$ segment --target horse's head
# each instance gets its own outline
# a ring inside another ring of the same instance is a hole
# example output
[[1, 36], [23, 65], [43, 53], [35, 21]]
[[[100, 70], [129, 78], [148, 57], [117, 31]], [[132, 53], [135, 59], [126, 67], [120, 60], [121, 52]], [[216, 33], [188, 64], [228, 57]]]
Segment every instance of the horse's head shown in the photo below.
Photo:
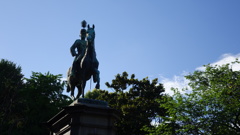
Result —
[[93, 42], [95, 38], [95, 29], [94, 31], [95, 26], [93, 24], [91, 28], [88, 24], [87, 34], [88, 34], [87, 38], [88, 42]]

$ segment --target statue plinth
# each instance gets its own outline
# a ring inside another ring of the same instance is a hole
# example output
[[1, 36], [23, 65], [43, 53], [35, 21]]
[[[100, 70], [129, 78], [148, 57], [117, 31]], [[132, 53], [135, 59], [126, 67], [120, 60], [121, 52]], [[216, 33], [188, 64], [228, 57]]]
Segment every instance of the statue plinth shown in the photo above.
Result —
[[107, 102], [103, 101], [96, 100], [90, 99], [78, 99], [68, 106], [63, 108], [59, 113], [50, 119], [47, 123], [47, 125], [51, 132], [51, 135], [105, 135], [115, 135], [116, 133], [114, 126], [115, 121], [118, 119], [118, 112], [115, 110], [109, 107]]
[[69, 105], [72, 106], [83, 105], [97, 107], [108, 107], [108, 103], [105, 101], [90, 99], [82, 98], [78, 98], [80, 99], [76, 99], [72, 104]]

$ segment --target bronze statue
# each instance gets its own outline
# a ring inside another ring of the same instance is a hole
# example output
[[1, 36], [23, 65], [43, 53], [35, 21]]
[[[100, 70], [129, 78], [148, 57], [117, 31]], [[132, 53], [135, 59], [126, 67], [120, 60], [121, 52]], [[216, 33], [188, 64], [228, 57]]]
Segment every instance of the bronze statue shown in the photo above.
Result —
[[[78, 93], [76, 97], [77, 98], [79, 98], [81, 94], [84, 99], [84, 90], [86, 83], [86, 81], [90, 79], [92, 75], [94, 83], [97, 83], [95, 87], [97, 89], [101, 88], [100, 87], [100, 79], [99, 75], [100, 73], [98, 69], [99, 63], [96, 57], [95, 46], [94, 39], [95, 41], [95, 27], [93, 24], [92, 29], [88, 24], [88, 28], [89, 29], [85, 30], [86, 25], [86, 21], [83, 21], [82, 24], [83, 29], [80, 31], [81, 35], [80, 34], [81, 40], [77, 39], [71, 47], [70, 49], [72, 56], [76, 56], [75, 57], [72, 67], [70, 67], [68, 71], [67, 86], [67, 92], [71, 91], [71, 95], [74, 99], [74, 90], [76, 86], [78, 89]], [[76, 51], [75, 51], [77, 48], [77, 54]], [[86, 42], [86, 38], [87, 36], [87, 40]]]

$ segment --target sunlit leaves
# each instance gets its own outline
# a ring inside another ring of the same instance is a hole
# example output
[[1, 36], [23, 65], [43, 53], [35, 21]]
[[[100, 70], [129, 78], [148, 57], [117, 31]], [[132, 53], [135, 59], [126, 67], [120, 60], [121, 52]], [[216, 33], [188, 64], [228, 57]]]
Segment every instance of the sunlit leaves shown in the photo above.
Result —
[[[205, 65], [205, 71], [197, 71], [185, 77], [190, 80], [189, 86], [190, 86], [193, 92], [186, 94], [182, 95], [177, 89], [173, 97], [169, 98], [167, 102], [161, 106], [166, 108], [169, 115], [168, 117], [164, 117], [165, 122], [168, 122], [179, 125], [175, 128], [176, 134], [239, 134], [240, 132], [240, 71], [233, 71], [230, 64], [219, 66]], [[161, 128], [166, 125], [160, 125], [159, 128]], [[167, 133], [173, 133], [170, 129]], [[238, 63], [237, 61], [231, 64]]]

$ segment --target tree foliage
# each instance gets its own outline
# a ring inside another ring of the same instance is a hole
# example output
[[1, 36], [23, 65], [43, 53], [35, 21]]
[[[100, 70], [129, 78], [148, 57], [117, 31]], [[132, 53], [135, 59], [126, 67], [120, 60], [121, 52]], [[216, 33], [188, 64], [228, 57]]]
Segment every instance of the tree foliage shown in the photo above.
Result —
[[117, 74], [115, 79], [113, 79], [111, 84], [106, 82], [106, 85], [114, 90], [114, 92], [110, 92], [103, 90], [95, 90], [86, 94], [86, 97], [98, 99], [107, 101], [111, 107], [118, 110], [121, 114], [120, 119], [117, 123], [117, 130], [119, 135], [127, 134], [136, 135], [143, 135], [147, 133], [144, 129], [145, 126], [152, 127], [151, 121], [156, 120], [156, 116], [161, 116], [165, 115], [165, 110], [159, 107], [159, 103], [155, 100], [161, 100], [163, 96], [164, 89], [162, 84], [158, 83], [157, 78], [151, 81], [147, 78], [140, 80], [136, 79], [133, 73], [129, 79], [126, 71], [121, 74]]
[[13, 126], [9, 126], [12, 125], [18, 125], [18, 123], [21, 119], [21, 114], [19, 113], [21, 110], [20, 106], [18, 106], [19, 94], [20, 89], [23, 87], [23, 75], [21, 72], [21, 67], [10, 61], [3, 59], [0, 62], [0, 132], [3, 133], [3, 129], [5, 133], [10, 133]]
[[0, 133], [4, 135], [5, 134], [11, 135], [12, 134], [20, 134], [18, 135], [32, 134], [37, 135], [48, 134], [48, 131], [46, 127], [44, 127], [44, 123], [57, 113], [60, 111], [61, 107], [68, 105], [73, 101], [67, 96], [63, 95], [64, 84], [61, 80], [61, 75], [53, 75], [49, 73], [44, 74], [36, 72], [32, 72], [32, 76], [29, 78], [24, 78], [21, 72], [21, 68], [16, 66], [14, 63], [6, 60], [1, 60], [0, 65], [0, 102], [1, 107], [0, 112]]
[[32, 128], [28, 128], [24, 130], [24, 133], [31, 134], [48, 134], [48, 130], [46, 130], [46, 128], [43, 123], [47, 121], [61, 110], [61, 107], [69, 105], [72, 101], [68, 96], [62, 94], [64, 89], [64, 84], [61, 80], [62, 76], [60, 75], [55, 75], [48, 73], [44, 74], [36, 72], [33, 72], [31, 77], [28, 80], [26, 77], [26, 81], [24, 89], [23, 89], [21, 94], [28, 100], [24, 100], [25, 110], [25, 116], [24, 127], [28, 127], [31, 126]]
[[[102, 90], [95, 90], [87, 92], [86, 97], [89, 98], [107, 101], [110, 107], [114, 108], [120, 112], [120, 118], [116, 125], [119, 134], [143, 135], [147, 134], [152, 135], [166, 134], [164, 135], [185, 134], [209, 134], [214, 135], [229, 134], [240, 134], [240, 71], [234, 71], [229, 64], [220, 66], [205, 65], [205, 70], [198, 70], [193, 73], [185, 76], [190, 82], [191, 92], [183, 94], [177, 88], [173, 88], [174, 94], [173, 96], [163, 94], [164, 90], [163, 85], [159, 83], [157, 79], [151, 80], [144, 78], [141, 80], [136, 79], [134, 73], [129, 77], [128, 73], [117, 74], [111, 83], [106, 83], [107, 86], [113, 90], [113, 92]], [[53, 75], [49, 73], [44, 74], [36, 72], [32, 72], [31, 78], [24, 78], [21, 72], [21, 68], [12, 62], [5, 60], [0, 60], [0, 133], [4, 135], [7, 134], [48, 134], [47, 130], [43, 125], [47, 120], [60, 111], [63, 106], [69, 105], [72, 101], [68, 96], [63, 95], [64, 82], [61, 81], [61, 75]], [[238, 60], [232, 63], [233, 64], [240, 63]], [[157, 123], [155, 126], [153, 122]]]
[[[189, 86], [191, 87], [192, 91], [191, 93], [181, 94], [178, 89], [174, 89], [175, 93], [172, 97], [166, 98], [166, 102], [161, 106], [166, 108], [168, 114], [167, 117], [161, 117], [164, 119], [164, 123], [158, 126], [158, 131], [165, 129], [167, 131], [163, 134], [207, 134], [215, 135], [228, 134], [230, 135], [235, 134], [240, 134], [240, 71], [233, 71], [230, 63], [225, 65], [219, 66], [206, 65], [204, 71], [196, 71], [192, 74], [185, 77], [190, 80]], [[236, 61], [232, 64], [238, 63], [240, 62]]]

